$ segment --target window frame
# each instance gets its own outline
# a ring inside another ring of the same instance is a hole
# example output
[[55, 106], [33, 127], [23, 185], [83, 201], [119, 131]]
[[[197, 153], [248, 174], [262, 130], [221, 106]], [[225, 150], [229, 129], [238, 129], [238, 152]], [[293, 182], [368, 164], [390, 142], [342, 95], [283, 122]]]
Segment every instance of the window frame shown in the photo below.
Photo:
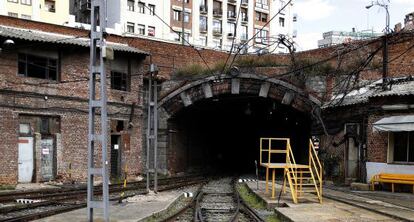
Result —
[[[30, 78], [42, 79], [45, 80], [59, 82], [60, 80], [60, 58], [53, 58], [49, 57], [30, 54], [21, 52], [22, 53], [18, 53], [17, 66], [17, 75], [21, 77]], [[44, 59], [46, 60], [45, 64], [46, 63], [45, 67], [41, 67], [45, 69], [45, 78], [30, 76], [29, 75], [28, 65], [30, 65], [28, 61], [28, 56], [33, 57], [39, 59]], [[56, 74], [55, 79], [51, 79], [50, 76], [50, 71], [53, 66], [52, 65], [51, 63], [52, 59], [55, 63], [55, 67], [54, 65], [55, 72]], [[20, 66], [21, 61], [22, 62], [24, 63], [24, 73], [21, 73]], [[24, 56], [24, 59], [22, 59], [22, 56]]]
[[[135, 11], [135, 0], [127, 0], [127, 10], [133, 12]], [[129, 4], [132, 3], [132, 6]]]
[[[131, 88], [131, 76], [128, 72], [124, 72], [116, 70], [111, 70], [111, 81], [110, 88], [111, 90], [115, 90], [125, 92], [130, 92]], [[114, 79], [115, 78], [114, 74], [120, 74], [121, 78], [121, 83], [119, 88], [115, 88]], [[125, 81], [125, 87], [123, 90], [123, 81]]]
[[[144, 24], [138, 24], [137, 26], [138, 30], [138, 34], [141, 35], [145, 35], [146, 31], [145, 30], [146, 28]], [[140, 32], [143, 31], [142, 33]]]
[[[411, 146], [411, 151], [414, 152], [414, 145], [411, 145], [410, 142], [410, 138], [413, 140], [411, 137], [414, 137], [414, 131], [411, 131], [407, 132], [388, 132], [388, 140], [387, 159], [387, 163], [398, 164], [414, 165], [414, 158], [411, 162], [410, 159], [410, 144]], [[400, 161], [402, 160], [395, 161], [395, 134], [397, 133], [407, 133], [406, 150], [406, 161]]]
[[145, 3], [141, 2], [138, 2], [138, 13], [145, 14]]
[[32, 0], [20, 0], [20, 4], [25, 5], [31, 6], [32, 4]]
[[[135, 33], [135, 23], [129, 22], [127, 22], [126, 27], [126, 29], [127, 33], [131, 33]], [[131, 32], [129, 30], [129, 29], [131, 26], [133, 31]]]
[[149, 10], [149, 15], [155, 16], [155, 8], [156, 6], [152, 4], [148, 4]]

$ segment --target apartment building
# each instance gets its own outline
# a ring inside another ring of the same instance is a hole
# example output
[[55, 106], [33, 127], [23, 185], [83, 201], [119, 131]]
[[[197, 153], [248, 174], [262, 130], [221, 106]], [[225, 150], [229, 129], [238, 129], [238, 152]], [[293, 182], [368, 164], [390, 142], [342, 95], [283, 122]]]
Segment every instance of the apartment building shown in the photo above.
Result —
[[[288, 1], [284, 0], [167, 0], [163, 1], [155, 0], [121, 0], [119, 1], [107, 1], [108, 7], [107, 13], [108, 17], [108, 32], [121, 35], [157, 39], [162, 41], [175, 42], [179, 45], [183, 43], [181, 35], [185, 38], [184, 43], [194, 45], [198, 47], [212, 48], [218, 50], [230, 51], [233, 44], [233, 51], [244, 44], [243, 51], [252, 53], [275, 52], [286, 52], [287, 50], [276, 43], [276, 39], [280, 33], [293, 38], [293, 22], [292, 3], [284, 7]], [[45, 0], [0, 0], [0, 14], [50, 23], [88, 29], [90, 21], [91, 0], [71, 0], [67, 1]]]
[[32, 20], [49, 23], [60, 25], [66, 24], [74, 20], [74, 16], [71, 16], [69, 12], [69, 1], [45, 0], [0, 0], [0, 15], [4, 15], [23, 19]]

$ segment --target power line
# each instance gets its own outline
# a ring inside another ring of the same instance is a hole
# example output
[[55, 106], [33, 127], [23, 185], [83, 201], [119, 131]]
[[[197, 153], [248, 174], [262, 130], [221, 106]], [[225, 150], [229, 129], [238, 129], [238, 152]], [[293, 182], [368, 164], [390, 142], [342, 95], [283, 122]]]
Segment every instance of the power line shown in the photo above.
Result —
[[[183, 32], [181, 35], [182, 40], [183, 40], [192, 48], [196, 51], [198, 55], [202, 60], [210, 72], [211, 72], [211, 70], [208, 64], [204, 58], [201, 54], [199, 50], [194, 47], [190, 42], [185, 39], [184, 34]], [[154, 16], [155, 16], [164, 24], [169, 27], [171, 31], [172, 31], [178, 35], [179, 33], [180, 32], [176, 31], [166, 22], [156, 13], [152, 10], [144, 3], [140, 1], [137, 2], [142, 3], [143, 3], [144, 7], [145, 7], [152, 12]], [[184, 21], [184, 15], [185, 9], [184, 7], [182, 12], [183, 14], [182, 18]]]

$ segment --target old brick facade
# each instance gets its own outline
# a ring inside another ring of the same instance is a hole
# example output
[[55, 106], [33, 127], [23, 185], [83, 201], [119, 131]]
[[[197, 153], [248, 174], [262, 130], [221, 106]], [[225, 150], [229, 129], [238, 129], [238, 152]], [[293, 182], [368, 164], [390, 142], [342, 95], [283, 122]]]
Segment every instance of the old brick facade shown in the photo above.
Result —
[[[56, 135], [62, 147], [57, 154], [57, 175], [66, 178], [71, 177], [77, 180], [84, 180], [86, 171], [86, 139], [79, 139], [87, 135], [87, 98], [88, 88], [87, 81], [83, 81], [88, 74], [88, 52], [86, 48], [57, 44], [48, 46], [48, 50], [58, 50], [61, 54], [61, 75], [59, 84], [46, 84], [41, 80], [16, 76], [17, 71], [17, 53], [4, 51], [0, 55], [1, 72], [0, 93], [1, 98], [0, 117], [1, 122], [0, 129], [3, 143], [0, 147], [0, 152], [8, 157], [0, 159], [0, 166], [4, 169], [0, 174], [0, 183], [17, 183], [17, 150], [20, 115], [57, 116], [60, 121], [60, 134]], [[131, 82], [131, 89], [128, 93], [109, 89], [110, 117], [113, 120], [129, 121], [132, 115], [133, 127], [127, 131], [131, 135], [129, 151], [125, 151], [126, 163], [131, 174], [143, 173], [142, 165], [146, 154], [142, 151], [145, 143], [145, 107], [142, 82], [151, 63], [157, 64], [160, 70], [158, 75], [167, 80], [161, 85], [160, 100], [164, 99], [183, 86], [196, 80], [192, 78], [184, 79], [174, 79], [174, 74], [179, 69], [195, 63], [205, 66], [204, 61], [212, 68], [216, 63], [226, 61], [227, 53], [211, 50], [200, 50], [193, 47], [140, 38], [109, 35], [108, 41], [122, 43], [151, 53], [147, 58], [120, 53], [121, 58], [134, 61]], [[366, 145], [367, 161], [380, 162], [386, 161], [385, 149], [387, 142], [381, 133], [373, 133], [371, 124], [386, 115], [384, 113], [366, 112], [370, 107], [362, 106], [353, 106], [349, 109], [332, 109], [329, 114], [333, 116], [344, 115], [340, 120], [330, 126], [336, 142], [343, 140], [343, 123], [356, 122], [363, 124], [362, 131], [366, 138], [362, 142]], [[347, 45], [296, 53], [299, 60], [298, 68], [305, 66], [300, 62], [307, 59], [313, 62], [323, 60], [335, 68], [340, 60], [342, 64], [355, 65], [359, 58], [364, 58], [372, 51], [382, 45], [380, 40], [372, 43], [363, 42]], [[390, 48], [390, 77], [409, 75], [413, 73], [412, 59], [414, 51], [410, 49], [414, 41], [411, 33], [399, 33], [391, 35]], [[315, 76], [309, 76], [306, 80], [306, 87], [302, 90], [321, 99], [327, 99], [338, 90], [335, 86], [344, 76], [337, 76], [337, 69], [331, 69], [329, 74]], [[291, 71], [291, 58], [287, 55], [266, 55], [277, 63], [279, 67], [243, 67], [242, 72], [263, 76], [277, 77], [285, 73], [283, 81], [296, 86], [298, 80], [286, 73]], [[0, 17], [0, 25], [10, 26], [83, 37], [88, 37], [88, 31], [84, 30], [52, 25], [6, 17]], [[161, 110], [161, 118], [164, 122], [160, 122], [160, 146], [168, 147], [167, 120], [171, 111], [183, 107], [182, 98], [173, 97], [167, 110]], [[362, 71], [359, 76], [361, 82], [381, 79], [381, 49], [374, 56], [373, 65]], [[179, 168], [177, 156], [172, 149], [168, 153], [166, 149], [161, 152], [163, 168], [173, 172]], [[231, 93], [231, 83], [226, 82], [211, 85], [213, 93]], [[261, 84], [250, 84], [248, 79], [239, 86], [250, 93], [259, 93]], [[342, 143], [334, 147], [328, 142], [328, 149], [334, 150], [333, 155], [339, 156], [345, 153]], [[284, 91], [272, 87], [268, 94], [279, 100], [283, 98]], [[204, 97], [200, 88], [193, 88], [190, 93], [192, 97]], [[296, 108], [308, 111], [299, 100], [295, 102]], [[45, 47], [41, 44], [32, 47], [32, 50], [41, 50]], [[244, 56], [257, 58], [255, 54]], [[134, 112], [131, 116], [131, 106], [134, 106]], [[322, 141], [332, 141], [329, 137]], [[351, 52], [342, 55], [347, 49]], [[107, 63], [110, 71], [111, 63]], [[321, 131], [315, 134], [322, 135]], [[344, 169], [343, 165], [338, 168]]]

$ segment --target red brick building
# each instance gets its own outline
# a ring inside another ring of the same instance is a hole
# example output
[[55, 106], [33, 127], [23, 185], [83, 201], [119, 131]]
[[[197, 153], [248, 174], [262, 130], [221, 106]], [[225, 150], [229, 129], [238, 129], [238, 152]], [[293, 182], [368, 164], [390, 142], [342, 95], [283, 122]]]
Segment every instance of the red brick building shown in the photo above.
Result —
[[[88, 40], [85, 36], [67, 35], [24, 29], [0, 25], [0, 43], [8, 40], [7, 44], [2, 45], [0, 56], [1, 69], [0, 74], [0, 115], [2, 142], [0, 148], [2, 156], [0, 163], [2, 169], [0, 173], [0, 183], [33, 182], [38, 182], [63, 179], [84, 180], [87, 172], [88, 98], [89, 54]], [[108, 42], [108, 46], [113, 47], [115, 54], [115, 59], [107, 62], [109, 122], [111, 136], [109, 137], [110, 172], [113, 178], [118, 178], [126, 165], [131, 175], [135, 175], [141, 172], [140, 158], [141, 146], [141, 128], [143, 103], [142, 98], [142, 75], [144, 75], [143, 63], [148, 53], [124, 44]]]

